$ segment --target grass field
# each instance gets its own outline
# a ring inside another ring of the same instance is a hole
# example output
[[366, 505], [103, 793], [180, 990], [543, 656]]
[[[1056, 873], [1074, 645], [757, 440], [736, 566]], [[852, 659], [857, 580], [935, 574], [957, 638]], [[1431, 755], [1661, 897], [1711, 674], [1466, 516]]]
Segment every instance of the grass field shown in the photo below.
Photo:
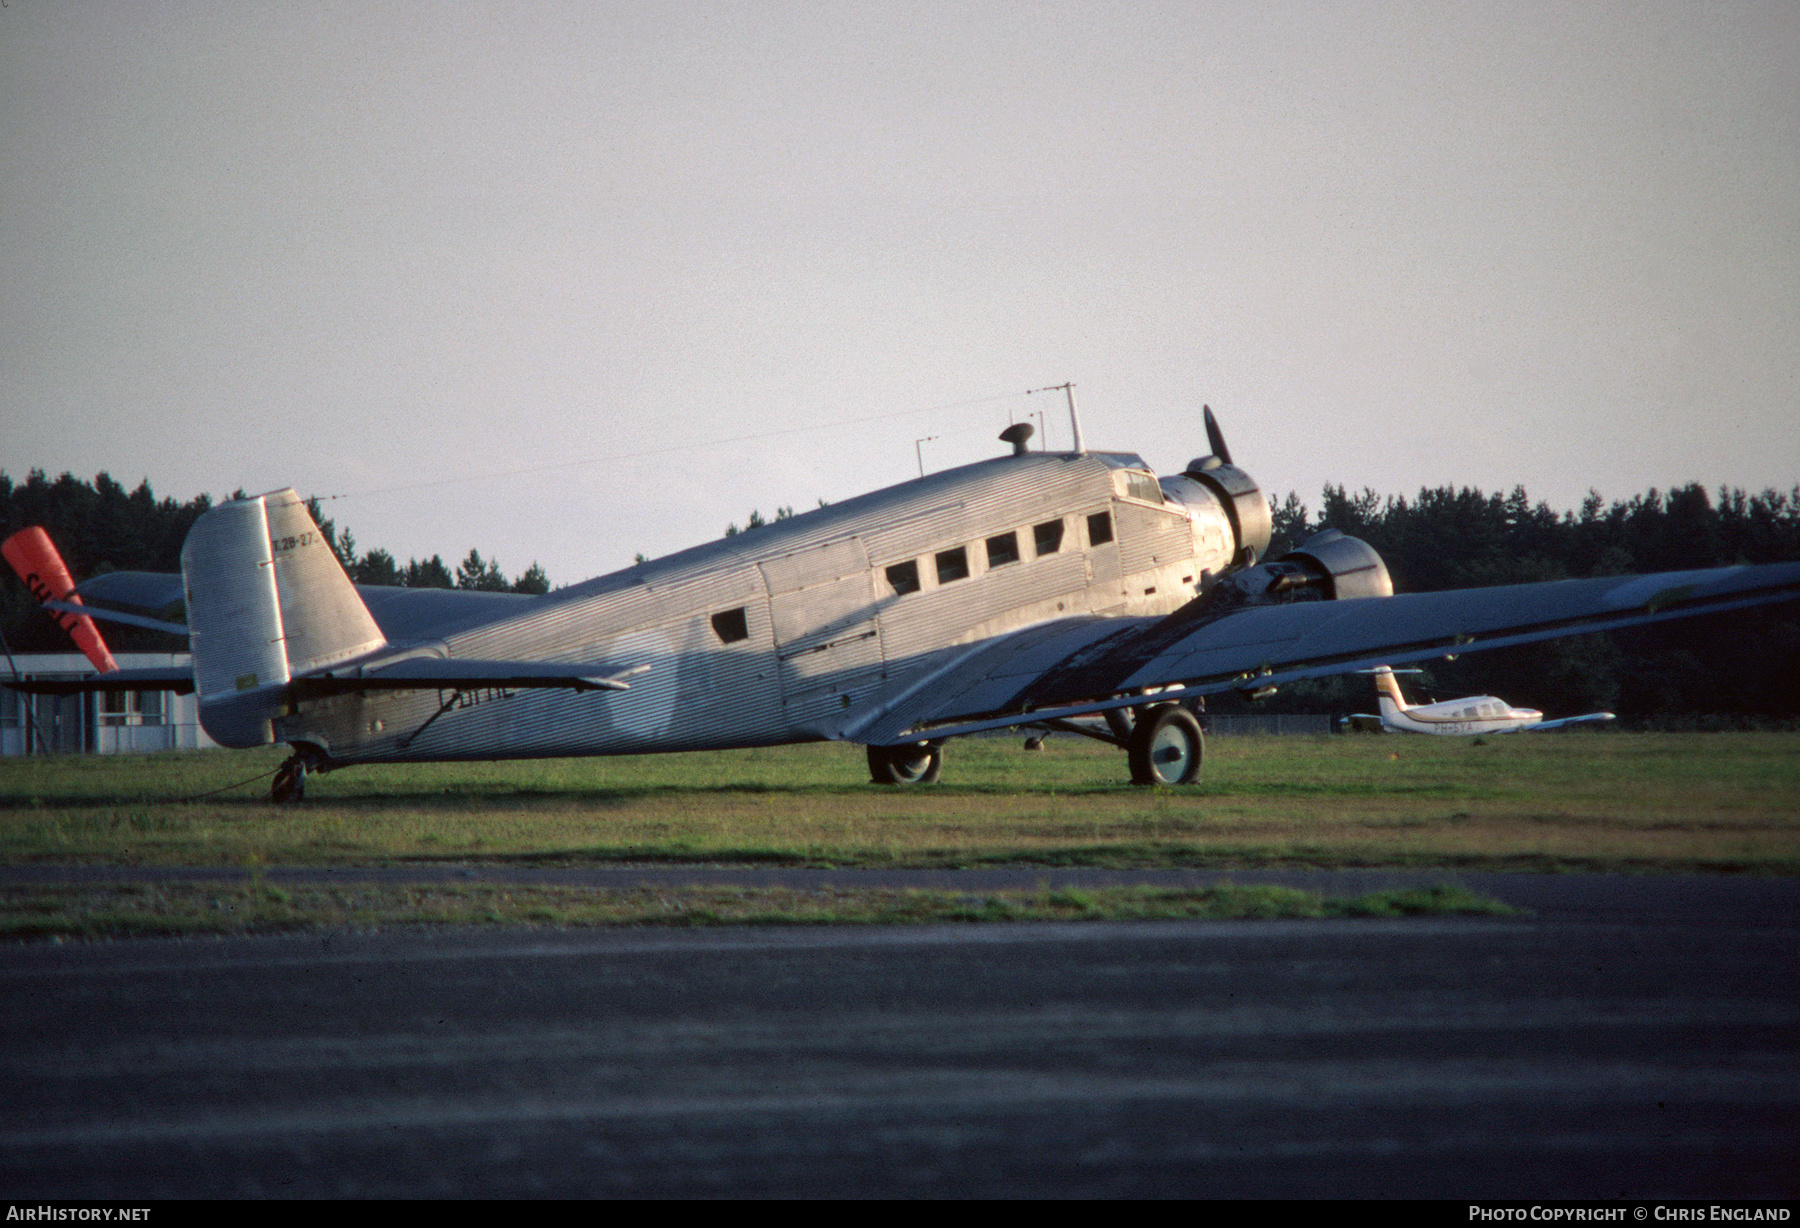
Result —
[[860, 748], [831, 744], [736, 752], [535, 762], [361, 767], [310, 779], [305, 804], [279, 808], [266, 802], [267, 779], [199, 797], [275, 767], [281, 751], [0, 760], [0, 862], [130, 865], [380, 865], [443, 860], [554, 864], [651, 861], [905, 867], [1001, 864], [1229, 867], [1283, 865], [1800, 873], [1800, 733], [1647, 734], [1578, 732], [1471, 740], [1381, 736], [1212, 739], [1205, 782], [1197, 788], [1146, 790], [1125, 785], [1123, 756], [1106, 747], [1065, 736], [1032, 753], [1013, 739], [969, 739], [950, 745], [943, 784], [907, 790], [867, 785]]
[[1085, 920], [1250, 919], [1512, 913], [1512, 908], [1453, 885], [1374, 892], [1352, 898], [1331, 898], [1291, 887], [1222, 883], [1195, 889], [1140, 887], [1002, 889], [974, 894], [952, 890], [701, 886], [597, 888], [502, 885], [351, 885], [279, 887], [255, 877], [241, 884], [110, 884], [42, 886], [0, 892], [0, 938], [105, 938], [371, 929], [402, 925], [701, 926], [734, 925], [900, 924]]

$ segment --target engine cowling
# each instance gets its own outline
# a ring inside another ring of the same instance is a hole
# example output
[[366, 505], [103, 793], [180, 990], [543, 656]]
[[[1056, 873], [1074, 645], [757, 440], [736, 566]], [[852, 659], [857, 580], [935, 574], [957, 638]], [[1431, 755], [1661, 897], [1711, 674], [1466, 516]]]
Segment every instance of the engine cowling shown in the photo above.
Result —
[[1309, 571], [1328, 599], [1342, 600], [1355, 598], [1392, 596], [1394, 590], [1390, 576], [1383, 560], [1368, 543], [1334, 529], [1326, 529], [1310, 537], [1295, 550], [1283, 555], [1278, 563], [1298, 563]]
[[1387, 568], [1377, 552], [1363, 540], [1329, 529], [1316, 534], [1277, 560], [1236, 571], [1216, 590], [1214, 600], [1228, 605], [1234, 603], [1267, 604], [1297, 600], [1339, 600], [1392, 595], [1393, 587]]
[[1233, 561], [1236, 565], [1247, 566], [1256, 563], [1268, 549], [1272, 531], [1271, 513], [1268, 501], [1249, 474], [1215, 456], [1207, 456], [1190, 462], [1184, 475], [1208, 489], [1223, 507], [1230, 521], [1236, 544]]

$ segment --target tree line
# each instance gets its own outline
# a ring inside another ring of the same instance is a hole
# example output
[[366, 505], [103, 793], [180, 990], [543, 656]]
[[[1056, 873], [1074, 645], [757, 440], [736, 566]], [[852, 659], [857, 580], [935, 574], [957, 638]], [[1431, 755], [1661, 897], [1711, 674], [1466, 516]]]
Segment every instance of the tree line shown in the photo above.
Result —
[[[52, 480], [41, 470], [32, 470], [21, 483], [0, 471], [0, 541], [22, 528], [40, 524], [48, 531], [77, 581], [112, 570], [179, 572], [181, 546], [194, 522], [215, 504], [205, 493], [185, 502], [156, 497], [147, 479], [130, 492], [104, 471], [90, 483], [66, 473]], [[496, 562], [473, 548], [453, 570], [439, 554], [401, 564], [384, 548], [359, 553], [353, 533], [323, 515], [319, 501], [311, 498], [306, 505], [348, 574], [359, 584], [544, 594], [551, 582], [537, 562], [510, 581]], [[11, 648], [27, 651], [67, 651], [66, 636], [39, 608], [10, 568], [0, 567], [0, 625]], [[111, 623], [104, 630], [109, 643], [121, 651], [173, 649], [181, 645], [171, 637]], [[241, 488], [228, 498], [245, 497]]]
[[[1321, 529], [1334, 528], [1368, 541], [1386, 561], [1398, 592], [1417, 592], [1562, 579], [1800, 560], [1800, 488], [1751, 494], [1727, 486], [1713, 495], [1695, 483], [1609, 503], [1591, 491], [1578, 511], [1558, 513], [1518, 487], [1506, 495], [1450, 486], [1422, 489], [1412, 499], [1326, 485], [1316, 516], [1294, 493], [1272, 501], [1274, 558]], [[1800, 611], [1790, 604], [1427, 662], [1424, 673], [1406, 684], [1417, 700], [1488, 692], [1554, 716], [1609, 709], [1625, 719], [1668, 727], [1786, 722], [1800, 717]], [[1253, 710], [1373, 712], [1373, 687], [1367, 678], [1348, 676], [1292, 686]], [[1241, 710], [1228, 699], [1216, 711]]]

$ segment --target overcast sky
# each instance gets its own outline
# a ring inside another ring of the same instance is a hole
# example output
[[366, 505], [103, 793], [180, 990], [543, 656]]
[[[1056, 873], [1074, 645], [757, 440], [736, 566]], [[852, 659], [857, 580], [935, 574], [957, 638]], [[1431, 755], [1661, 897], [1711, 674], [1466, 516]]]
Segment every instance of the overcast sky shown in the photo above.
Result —
[[1000, 453], [1008, 419], [1047, 408], [1051, 447], [1069, 441], [1060, 397], [1023, 391], [1073, 380], [1090, 447], [1139, 451], [1164, 473], [1206, 450], [1199, 406], [1212, 404], [1240, 463], [1271, 492], [1297, 491], [1315, 508], [1326, 481], [1408, 495], [1424, 485], [1523, 486], [1558, 509], [1691, 481], [1787, 490], [1800, 475], [1800, 3], [1669, 3], [920, 3], [90, 3], [6, 0], [0, 37], [0, 468], [111, 475], [177, 498], [292, 485], [400, 559], [479, 548], [515, 575], [536, 559], [561, 584], [714, 537], [753, 508], [807, 507], [917, 475], [915, 441], [932, 470]]

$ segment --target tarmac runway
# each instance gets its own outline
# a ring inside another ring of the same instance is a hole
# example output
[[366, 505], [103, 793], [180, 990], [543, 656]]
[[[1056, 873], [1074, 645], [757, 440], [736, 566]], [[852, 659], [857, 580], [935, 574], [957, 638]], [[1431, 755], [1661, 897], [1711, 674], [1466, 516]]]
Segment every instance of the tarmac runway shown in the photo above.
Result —
[[[1536, 908], [1528, 918], [935, 926], [918, 928], [470, 931], [0, 947], [0, 1186], [10, 1198], [621, 1196], [1408, 1196], [1462, 1198], [1792, 1198], [1800, 1188], [1800, 884], [1785, 879], [1460, 875], [1465, 884]], [[1300, 881], [1334, 892], [1446, 877], [1375, 872], [1231, 874], [1238, 881]], [[1024, 883], [1140, 879], [1135, 872], [1025, 870]], [[742, 881], [881, 872], [712, 871]], [[633, 867], [618, 874], [692, 882], [702, 872]]]

